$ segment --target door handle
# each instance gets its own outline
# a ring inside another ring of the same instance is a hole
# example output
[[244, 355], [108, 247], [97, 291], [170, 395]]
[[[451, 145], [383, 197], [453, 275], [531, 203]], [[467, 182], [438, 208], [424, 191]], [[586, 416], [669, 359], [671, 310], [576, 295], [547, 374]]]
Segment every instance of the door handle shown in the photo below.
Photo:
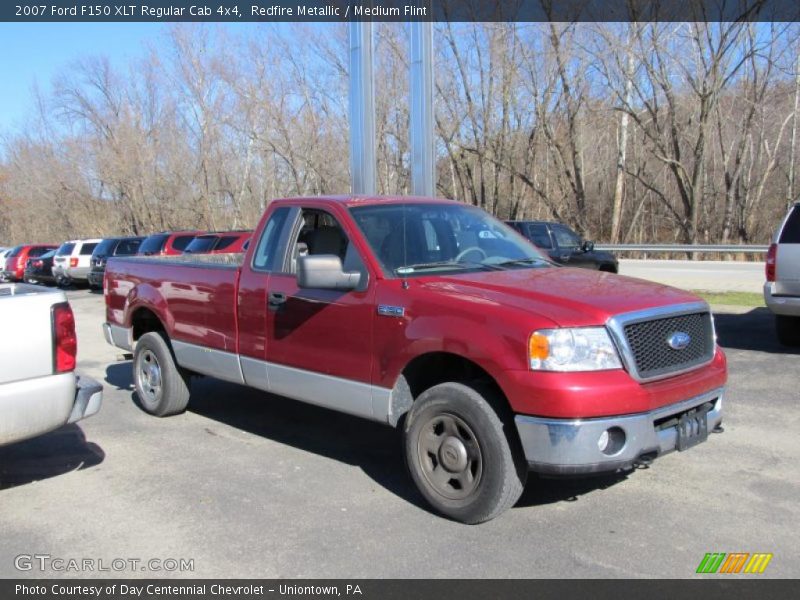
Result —
[[279, 309], [282, 305], [286, 303], [287, 297], [285, 293], [277, 292], [270, 292], [268, 296], [268, 308], [274, 311]]

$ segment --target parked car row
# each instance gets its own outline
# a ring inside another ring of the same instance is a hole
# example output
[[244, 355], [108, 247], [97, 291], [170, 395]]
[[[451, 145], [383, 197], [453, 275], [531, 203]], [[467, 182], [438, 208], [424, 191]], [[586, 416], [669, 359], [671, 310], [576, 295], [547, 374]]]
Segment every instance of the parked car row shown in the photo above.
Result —
[[22, 244], [12, 248], [0, 249], [0, 280], [67, 286], [73, 283], [84, 283], [95, 289], [101, 289], [107, 260], [114, 256], [130, 256], [177, 255], [185, 253], [238, 253], [246, 250], [252, 231], [241, 230], [221, 232], [189, 231], [161, 232], [146, 236], [133, 236], [69, 240], [60, 245], [50, 244]]

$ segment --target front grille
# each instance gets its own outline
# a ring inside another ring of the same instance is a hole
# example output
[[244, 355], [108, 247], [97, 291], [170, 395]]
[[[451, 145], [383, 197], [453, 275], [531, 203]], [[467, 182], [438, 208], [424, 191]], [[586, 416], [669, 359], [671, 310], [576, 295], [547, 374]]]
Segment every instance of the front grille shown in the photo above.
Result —
[[[710, 312], [698, 312], [624, 324], [624, 335], [634, 361], [637, 374], [640, 379], [649, 379], [688, 369], [710, 361], [714, 352], [713, 329]], [[672, 335], [679, 332], [690, 335], [689, 345], [682, 349], [673, 349], [668, 342]]]

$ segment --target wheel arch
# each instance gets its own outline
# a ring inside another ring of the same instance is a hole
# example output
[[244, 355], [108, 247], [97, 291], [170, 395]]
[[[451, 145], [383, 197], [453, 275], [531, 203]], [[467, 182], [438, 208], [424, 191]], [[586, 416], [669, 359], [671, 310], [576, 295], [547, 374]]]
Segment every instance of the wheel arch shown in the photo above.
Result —
[[476, 362], [459, 354], [447, 351], [430, 351], [415, 357], [406, 364], [396, 382], [391, 395], [391, 424], [396, 425], [401, 422], [421, 393], [439, 384], [447, 382], [458, 382], [488, 389], [492, 392], [487, 399], [501, 418], [505, 419], [513, 415], [507, 396], [497, 380], [490, 372]]

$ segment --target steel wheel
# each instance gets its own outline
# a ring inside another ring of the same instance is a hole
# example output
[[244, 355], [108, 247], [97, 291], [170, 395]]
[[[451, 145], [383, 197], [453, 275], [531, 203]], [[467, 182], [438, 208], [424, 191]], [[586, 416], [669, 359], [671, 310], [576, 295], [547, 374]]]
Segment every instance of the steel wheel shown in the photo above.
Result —
[[135, 370], [137, 381], [137, 387], [141, 392], [143, 396], [142, 401], [148, 404], [153, 405], [159, 402], [162, 392], [162, 380], [161, 367], [156, 356], [149, 348], [137, 356]]
[[426, 483], [436, 492], [451, 500], [459, 500], [467, 497], [473, 493], [479, 485], [483, 472], [483, 460], [480, 446], [472, 430], [463, 419], [449, 413], [441, 413], [430, 418], [422, 427], [417, 446], [418, 457]]

